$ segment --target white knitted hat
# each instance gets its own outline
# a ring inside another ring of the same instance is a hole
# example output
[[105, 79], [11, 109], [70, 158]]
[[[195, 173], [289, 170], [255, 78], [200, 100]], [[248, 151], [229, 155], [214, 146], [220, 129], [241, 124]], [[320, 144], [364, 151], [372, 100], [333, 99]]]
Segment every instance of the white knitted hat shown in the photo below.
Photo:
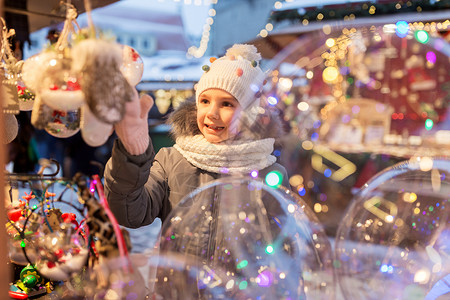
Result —
[[256, 115], [256, 110], [259, 106], [259, 95], [265, 75], [259, 66], [259, 62], [262, 56], [257, 52], [256, 46], [245, 44], [236, 44], [227, 50], [225, 56], [215, 60], [211, 60], [211, 67], [203, 66], [205, 72], [200, 79], [196, 88], [196, 101], [198, 105], [199, 96], [206, 90], [214, 88], [221, 89], [229, 93], [237, 99], [244, 110], [251, 115]]

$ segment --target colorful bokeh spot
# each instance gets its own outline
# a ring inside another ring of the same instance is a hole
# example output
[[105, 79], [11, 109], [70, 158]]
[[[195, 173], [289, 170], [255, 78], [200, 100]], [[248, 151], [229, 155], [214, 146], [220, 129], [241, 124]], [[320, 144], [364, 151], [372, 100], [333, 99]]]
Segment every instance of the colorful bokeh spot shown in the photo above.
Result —
[[414, 33], [416, 34], [414, 34], [417, 41], [424, 44], [428, 42], [429, 40], [429, 34], [424, 30], [419, 30]]
[[272, 254], [274, 251], [274, 249], [272, 245], [268, 245], [265, 250], [266, 253], [268, 254]]
[[239, 283], [239, 289], [242, 290], [246, 289], [248, 285], [247, 281], [243, 281]]
[[265, 180], [266, 184], [271, 187], [277, 187], [281, 185], [283, 178], [282, 174], [278, 171], [273, 171], [271, 172], [270, 172], [266, 175]]
[[434, 123], [431, 119], [427, 119], [425, 122], [425, 129], [427, 130], [431, 130], [433, 127]]
[[405, 21], [398, 21], [396, 24], [396, 32], [397, 36], [402, 37], [400, 38], [406, 37], [409, 31], [409, 26], [407, 22]]
[[246, 260], [241, 261], [240, 263], [238, 263], [236, 267], [238, 268], [236, 269], [241, 269], [245, 268], [248, 264], [248, 261]]

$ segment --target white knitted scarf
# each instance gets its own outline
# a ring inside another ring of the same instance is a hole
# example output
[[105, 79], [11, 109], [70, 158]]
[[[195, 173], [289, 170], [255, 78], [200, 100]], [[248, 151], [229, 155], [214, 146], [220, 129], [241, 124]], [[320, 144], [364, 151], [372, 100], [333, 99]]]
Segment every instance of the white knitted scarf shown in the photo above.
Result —
[[196, 135], [194, 136], [186, 136], [178, 137], [174, 146], [190, 163], [199, 168], [208, 171], [216, 173], [249, 173], [254, 170], [260, 170], [273, 164], [276, 160], [275, 156], [271, 155], [275, 139], [269, 138], [251, 141], [230, 141], [214, 144], [207, 141], [203, 135]]

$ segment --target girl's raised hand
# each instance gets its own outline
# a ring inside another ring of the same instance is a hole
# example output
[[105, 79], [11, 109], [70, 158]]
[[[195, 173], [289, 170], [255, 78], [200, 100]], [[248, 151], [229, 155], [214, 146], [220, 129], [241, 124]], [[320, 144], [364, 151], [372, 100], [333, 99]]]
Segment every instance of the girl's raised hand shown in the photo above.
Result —
[[126, 103], [126, 111], [122, 120], [114, 124], [115, 132], [130, 155], [139, 155], [145, 152], [149, 144], [148, 121], [148, 114], [154, 103], [154, 101], [152, 97], [146, 94], [144, 94], [139, 98], [137, 91], [135, 90], [134, 96], [132, 101]]

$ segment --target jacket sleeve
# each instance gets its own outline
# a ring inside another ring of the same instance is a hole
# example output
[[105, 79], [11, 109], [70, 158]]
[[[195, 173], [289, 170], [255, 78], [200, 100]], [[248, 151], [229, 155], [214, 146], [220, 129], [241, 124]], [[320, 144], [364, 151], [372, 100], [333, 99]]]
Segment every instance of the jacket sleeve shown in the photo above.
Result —
[[128, 154], [120, 140], [115, 140], [112, 151], [112, 155], [106, 165], [104, 177], [105, 194], [110, 208], [120, 225], [131, 228], [137, 228], [152, 223], [163, 211], [165, 205], [170, 205], [168, 201], [169, 189], [168, 189], [166, 172], [157, 159], [159, 154], [155, 155], [151, 141], [145, 153], [135, 156]]

